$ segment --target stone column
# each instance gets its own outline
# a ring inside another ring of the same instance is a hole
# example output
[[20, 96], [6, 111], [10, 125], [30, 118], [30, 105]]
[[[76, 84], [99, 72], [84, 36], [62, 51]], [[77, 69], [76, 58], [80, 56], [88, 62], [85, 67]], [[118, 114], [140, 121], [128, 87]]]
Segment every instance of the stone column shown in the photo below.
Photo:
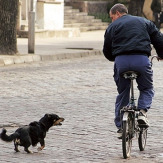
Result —
[[143, 12], [147, 19], [152, 20], [153, 20], [153, 13], [151, 9], [151, 6], [152, 0], [145, 0], [143, 8]]

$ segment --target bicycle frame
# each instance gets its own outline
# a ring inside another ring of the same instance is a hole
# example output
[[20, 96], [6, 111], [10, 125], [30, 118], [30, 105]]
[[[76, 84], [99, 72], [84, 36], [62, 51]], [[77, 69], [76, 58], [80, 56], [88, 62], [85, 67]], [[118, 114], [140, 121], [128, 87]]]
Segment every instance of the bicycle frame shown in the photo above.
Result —
[[132, 139], [134, 138], [138, 138], [139, 147], [140, 151], [144, 150], [145, 149], [147, 134], [147, 129], [141, 128], [138, 125], [137, 119], [138, 117], [139, 111], [136, 106], [135, 104], [134, 91], [134, 79], [136, 79], [139, 74], [137, 73], [139, 72], [129, 71], [127, 72], [125, 72], [122, 74], [125, 79], [129, 79], [131, 81], [130, 88], [130, 95], [129, 104], [121, 109], [121, 114], [123, 114], [123, 118], [121, 119], [122, 125], [122, 132], [123, 130], [122, 138], [122, 142], [123, 154], [124, 158], [130, 157], [132, 143]]
[[135, 105], [134, 92], [133, 80], [131, 80], [131, 94], [130, 103], [131, 105]]
[[[124, 112], [122, 121], [126, 121], [129, 115], [129, 113], [131, 113], [132, 111], [133, 116], [132, 114], [133, 122], [134, 122], [133, 126], [135, 126], [135, 117], [136, 119], [138, 115], [138, 111], [135, 104], [135, 100], [136, 100], [134, 96], [134, 80], [137, 78], [138, 74], [139, 73], [135, 73], [131, 71], [128, 72], [132, 74], [129, 75], [125, 73], [123, 75], [125, 79], [129, 79], [131, 80], [130, 89], [130, 94], [131, 92], [130, 96], [129, 105], [125, 107], [123, 107], [122, 112]], [[135, 127], [132, 129], [135, 130]]]

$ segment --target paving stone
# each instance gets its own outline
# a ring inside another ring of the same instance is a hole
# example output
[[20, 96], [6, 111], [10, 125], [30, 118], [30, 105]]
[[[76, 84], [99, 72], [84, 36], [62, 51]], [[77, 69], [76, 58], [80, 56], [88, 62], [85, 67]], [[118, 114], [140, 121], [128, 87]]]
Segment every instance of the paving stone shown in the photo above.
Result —
[[[0, 111], [1, 115], [0, 122], [0, 128], [5, 127], [9, 134], [13, 133], [19, 126], [28, 124], [32, 121], [38, 121], [45, 113], [54, 113], [65, 118], [62, 126], [52, 127], [47, 134], [45, 141], [46, 147], [40, 152], [37, 151], [37, 147], [30, 147], [34, 154], [26, 154], [20, 146], [20, 153], [15, 153], [13, 143], [7, 143], [0, 140], [0, 162], [9, 162], [14, 163], [21, 162], [28, 163], [30, 162], [67, 163], [135, 163], [139, 162], [144, 163], [154, 163], [163, 162], [163, 130], [162, 126], [163, 120], [163, 111], [162, 107], [163, 91], [163, 80], [162, 76], [163, 68], [163, 62], [154, 61], [153, 67], [154, 75], [155, 96], [152, 107], [147, 115], [150, 122], [150, 126], [148, 133], [147, 145], [145, 151], [140, 153], [137, 140], [133, 140], [133, 144], [131, 158], [124, 160], [122, 156], [122, 142], [116, 138], [116, 128], [114, 125], [114, 104], [117, 93], [115, 84], [113, 78], [113, 63], [107, 61], [102, 55], [97, 55], [82, 58], [70, 59], [45, 62], [30, 63], [13, 65], [4, 67], [0, 67], [0, 88], [1, 92], [0, 97]], [[135, 86], [136, 97], [139, 94]]]

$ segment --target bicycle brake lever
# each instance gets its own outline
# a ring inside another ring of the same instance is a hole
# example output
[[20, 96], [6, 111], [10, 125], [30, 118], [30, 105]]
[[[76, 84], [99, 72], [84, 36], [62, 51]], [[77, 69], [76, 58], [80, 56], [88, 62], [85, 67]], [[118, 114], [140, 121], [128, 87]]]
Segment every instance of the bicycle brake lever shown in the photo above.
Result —
[[152, 55], [151, 61], [151, 65], [153, 65], [153, 59], [156, 58], [157, 60], [158, 61], [163, 60], [163, 59], [155, 55], [153, 57]]
[[156, 57], [159, 62], [161, 59], [160, 57]]
[[162, 58], [158, 57], [157, 59], [158, 61], [163, 60]]

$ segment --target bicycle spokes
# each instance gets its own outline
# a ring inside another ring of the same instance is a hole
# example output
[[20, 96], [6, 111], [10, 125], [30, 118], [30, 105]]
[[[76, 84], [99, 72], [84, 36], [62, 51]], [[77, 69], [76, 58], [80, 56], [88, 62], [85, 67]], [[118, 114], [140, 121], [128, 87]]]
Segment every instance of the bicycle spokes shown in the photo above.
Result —
[[131, 157], [130, 156], [132, 144], [132, 140], [133, 126], [132, 118], [132, 114], [128, 114], [127, 116], [127, 120], [125, 121], [123, 121], [123, 128], [122, 141], [122, 145], [124, 159], [125, 158]]

